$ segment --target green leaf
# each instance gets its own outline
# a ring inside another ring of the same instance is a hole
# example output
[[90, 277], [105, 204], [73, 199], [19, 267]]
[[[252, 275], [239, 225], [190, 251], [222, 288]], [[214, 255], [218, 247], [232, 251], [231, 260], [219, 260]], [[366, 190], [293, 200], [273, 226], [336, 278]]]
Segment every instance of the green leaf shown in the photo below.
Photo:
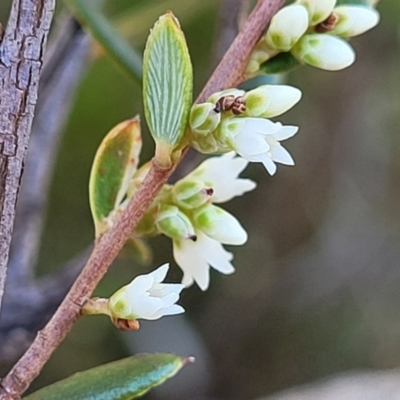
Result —
[[276, 55], [276, 56], [260, 65], [260, 71], [265, 74], [273, 74], [286, 73], [301, 65], [293, 55], [289, 52], [283, 52]]
[[144, 53], [143, 70], [143, 92], [145, 115], [149, 128], [156, 142], [156, 160], [160, 165], [167, 166], [171, 163], [170, 157], [173, 149], [180, 144], [187, 125], [192, 101], [193, 74], [190, 58], [185, 39], [178, 22], [172, 13], [167, 13], [157, 21], [149, 36]]
[[340, 5], [359, 5], [372, 7], [375, 3], [375, 1], [373, 0], [337, 0], [336, 7]]
[[96, 40], [102, 45], [106, 52], [121, 69], [133, 80], [137, 83], [141, 83], [142, 75], [142, 58], [117, 31], [113, 27], [101, 13], [87, 0], [64, 0], [67, 6], [84, 27], [86, 27]]
[[65, 379], [44, 388], [24, 398], [26, 400], [128, 400], [140, 397], [152, 388], [161, 384], [167, 379], [175, 375], [191, 359], [183, 359], [175, 355], [159, 353], [160, 354], [146, 354], [138, 355], [90, 369], [86, 371], [77, 373]]
[[89, 186], [89, 193], [90, 205], [96, 229], [96, 237], [102, 234], [109, 226], [107, 219], [114, 210], [116, 210], [126, 195], [131, 180], [137, 169], [138, 162], [142, 144], [140, 130], [140, 120], [138, 116], [134, 118], [123, 122], [115, 127], [105, 136], [96, 153], [91, 172]]

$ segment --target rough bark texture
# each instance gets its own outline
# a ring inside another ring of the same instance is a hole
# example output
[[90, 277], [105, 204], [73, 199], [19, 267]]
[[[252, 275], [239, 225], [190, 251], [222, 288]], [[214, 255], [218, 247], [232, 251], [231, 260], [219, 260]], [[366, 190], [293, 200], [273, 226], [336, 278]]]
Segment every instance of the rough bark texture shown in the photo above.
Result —
[[0, 304], [3, 294], [6, 275], [6, 269], [14, 221], [17, 196], [30, 134], [35, 104], [37, 99], [38, 83], [42, 64], [43, 54], [54, 10], [54, 0], [14, 0], [7, 27], [0, 48]]

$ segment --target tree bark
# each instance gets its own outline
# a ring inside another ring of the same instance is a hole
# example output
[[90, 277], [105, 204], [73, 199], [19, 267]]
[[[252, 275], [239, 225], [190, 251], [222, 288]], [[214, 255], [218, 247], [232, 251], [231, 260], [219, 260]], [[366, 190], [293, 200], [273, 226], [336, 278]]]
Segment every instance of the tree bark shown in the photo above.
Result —
[[37, 100], [38, 83], [42, 65], [44, 51], [54, 11], [55, 0], [14, 0], [9, 19], [0, 48], [0, 307], [4, 289], [8, 257], [15, 216], [16, 201], [29, 139], [35, 105]]

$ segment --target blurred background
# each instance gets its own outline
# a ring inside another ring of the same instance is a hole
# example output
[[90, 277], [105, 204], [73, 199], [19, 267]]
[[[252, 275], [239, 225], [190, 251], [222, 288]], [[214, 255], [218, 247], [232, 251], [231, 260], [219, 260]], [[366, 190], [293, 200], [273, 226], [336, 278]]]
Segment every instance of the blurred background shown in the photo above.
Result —
[[[81, 318], [32, 386], [33, 390], [82, 370], [138, 352], [151, 351], [169, 351], [196, 357], [198, 363], [187, 367], [174, 379], [144, 398], [156, 400], [243, 400], [260, 399], [282, 390], [339, 374], [348, 385], [350, 376], [367, 376], [370, 383], [375, 371], [379, 371], [376, 387], [387, 379], [400, 381], [400, 298], [400, 54], [400, 3], [395, 0], [380, 1], [381, 23], [377, 28], [351, 41], [357, 53], [357, 62], [349, 69], [333, 73], [305, 67], [297, 69], [284, 79], [304, 92], [302, 101], [279, 120], [301, 127], [299, 133], [285, 144], [297, 162], [295, 167], [279, 166], [276, 176], [270, 177], [261, 165], [250, 165], [243, 174], [257, 182], [258, 189], [223, 206], [239, 218], [249, 234], [248, 244], [232, 248], [236, 273], [228, 277], [212, 272], [211, 288], [205, 294], [195, 286], [183, 292], [181, 303], [187, 310], [184, 316], [169, 317], [156, 322], [143, 323], [140, 332], [120, 333], [103, 317]], [[76, 271], [74, 258], [90, 246], [94, 233], [88, 202], [88, 182], [91, 163], [102, 137], [117, 123], [138, 113], [143, 116], [140, 85], [129, 80], [95, 43], [82, 34], [81, 51], [73, 68], [77, 90], [50, 113], [44, 114], [44, 126], [59, 112], [67, 117], [57, 152], [43, 172], [51, 177], [38, 256], [29, 260], [30, 271], [44, 286], [35, 292], [32, 277], [28, 279], [33, 295], [24, 286], [25, 279], [12, 272], [0, 326], [1, 350], [1, 373], [7, 370], [23, 348], [16, 338], [24, 344], [49, 316], [45, 303], [67, 289], [68, 279], [59, 279], [59, 289], [53, 297], [55, 279], [69, 274], [67, 263]], [[246, 2], [238, 0], [114, 0], [105, 2], [103, 11], [118, 30], [141, 54], [149, 30], [160, 14], [172, 10], [179, 19], [186, 35], [194, 67], [195, 95], [199, 93], [247, 11]], [[154, 257], [150, 266], [142, 265], [127, 246], [95, 292], [105, 297], [134, 276], [169, 260], [174, 266], [170, 275], [171, 281], [178, 281], [182, 274], [173, 262], [170, 240], [158, 238], [150, 242]], [[143, 119], [144, 162], [151, 158], [153, 145]], [[67, 17], [60, 1], [55, 26]], [[9, 3], [1, 2], [0, 19], [6, 21]], [[49, 273], [53, 280], [51, 295], [43, 291]], [[199, 161], [188, 158], [182, 168], [192, 169]], [[297, 392], [291, 397], [272, 397], [276, 399], [303, 399]], [[10, 263], [22, 251], [20, 245], [15, 248]], [[339, 393], [334, 399], [354, 399], [367, 397], [347, 397]], [[379, 392], [374, 399], [393, 399]], [[36, 310], [21, 306], [25, 300]], [[41, 151], [50, 151], [43, 141]], [[40, 162], [35, 154], [32, 162]], [[396, 398], [400, 399], [399, 383]]]

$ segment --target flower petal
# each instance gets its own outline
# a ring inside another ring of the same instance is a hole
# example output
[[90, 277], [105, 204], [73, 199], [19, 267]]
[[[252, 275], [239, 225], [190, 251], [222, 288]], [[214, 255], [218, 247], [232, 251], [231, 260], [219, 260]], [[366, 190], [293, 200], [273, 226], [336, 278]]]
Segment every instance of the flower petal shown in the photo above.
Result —
[[278, 141], [282, 141], [288, 139], [292, 137], [298, 132], [299, 128], [296, 126], [285, 125], [275, 134], [272, 136]]
[[289, 165], [294, 165], [294, 161], [292, 157], [288, 151], [282, 146], [279, 144], [278, 146], [274, 146], [271, 150], [272, 158], [274, 162], [278, 162], [282, 164]]
[[217, 157], [211, 157], [204, 161], [202, 164], [186, 177], [189, 180], [193, 178], [204, 181], [205, 185], [213, 189], [213, 193], [210, 200], [214, 203], [220, 203], [225, 202], [237, 196], [241, 196], [246, 192], [253, 190], [256, 186], [255, 182], [248, 179], [242, 179], [237, 176], [246, 168], [248, 162], [244, 158], [236, 157], [234, 151]]
[[174, 241], [173, 246], [174, 257], [177, 263], [184, 273], [182, 284], [189, 285], [195, 281], [202, 291], [208, 289], [210, 277], [209, 271], [210, 265], [215, 269], [224, 274], [229, 274], [234, 272], [234, 267], [230, 262], [233, 257], [231, 253], [227, 252], [219, 242], [206, 236], [205, 234], [199, 231], [197, 234], [197, 241], [184, 240], [179, 242]]
[[169, 264], [167, 263], [165, 263], [154, 271], [149, 274], [149, 276], [153, 277], [155, 285], [163, 281], [165, 278], [168, 272], [169, 268]]
[[258, 161], [262, 162], [264, 166], [268, 172], [271, 176], [275, 174], [277, 170], [277, 166], [276, 165], [268, 154], [262, 154], [261, 156], [260, 154]]

